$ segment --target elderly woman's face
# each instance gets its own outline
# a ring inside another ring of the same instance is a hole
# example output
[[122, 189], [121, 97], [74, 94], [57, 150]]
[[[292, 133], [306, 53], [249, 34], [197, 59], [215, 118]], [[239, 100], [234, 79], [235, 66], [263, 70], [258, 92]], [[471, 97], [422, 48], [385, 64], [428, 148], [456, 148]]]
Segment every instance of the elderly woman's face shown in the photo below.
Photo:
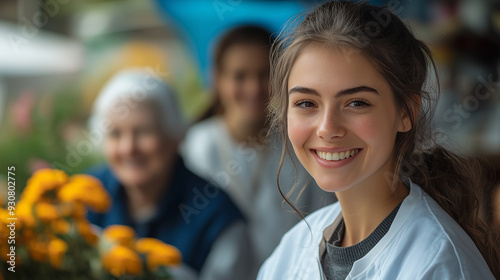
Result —
[[142, 187], [161, 178], [162, 174], [165, 174], [168, 163], [174, 155], [176, 145], [166, 137], [161, 128], [156, 116], [154, 108], [150, 103], [142, 103], [127, 111], [121, 111], [118, 113], [109, 112], [108, 118], [112, 123], [112, 129], [106, 136], [104, 140], [104, 153], [110, 166], [118, 178], [125, 187]]

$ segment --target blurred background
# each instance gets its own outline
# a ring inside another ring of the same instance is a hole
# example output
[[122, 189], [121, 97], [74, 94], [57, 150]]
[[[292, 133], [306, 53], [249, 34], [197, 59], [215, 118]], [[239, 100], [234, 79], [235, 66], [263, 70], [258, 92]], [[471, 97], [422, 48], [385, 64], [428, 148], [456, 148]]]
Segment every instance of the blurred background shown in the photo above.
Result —
[[[185, 116], [191, 120], [197, 118], [208, 105], [210, 98], [211, 56], [213, 43], [224, 30], [241, 23], [252, 23], [264, 26], [277, 34], [290, 17], [307, 11], [321, 1], [189, 0], [1, 0], [0, 8], [0, 190], [7, 191], [7, 167], [15, 165], [18, 194], [31, 173], [40, 168], [49, 167], [62, 169], [71, 174], [77, 173], [102, 160], [95, 136], [87, 128], [87, 121], [94, 100], [106, 80], [120, 69], [135, 66], [147, 67], [169, 82], [177, 92]], [[456, 151], [471, 157], [484, 158], [492, 182], [500, 182], [500, 1], [496, 0], [435, 0], [413, 1], [368, 1], [377, 5], [387, 4], [400, 16], [407, 20], [419, 37], [431, 46], [437, 63], [442, 93], [434, 119], [436, 131], [444, 133], [447, 137], [438, 134], [438, 139]]]

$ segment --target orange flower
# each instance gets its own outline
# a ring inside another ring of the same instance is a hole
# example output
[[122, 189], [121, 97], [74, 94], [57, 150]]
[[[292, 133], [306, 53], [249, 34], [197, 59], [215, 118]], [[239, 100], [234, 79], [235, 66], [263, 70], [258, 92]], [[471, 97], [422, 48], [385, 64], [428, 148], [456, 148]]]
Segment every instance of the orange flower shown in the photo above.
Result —
[[151, 271], [155, 271], [159, 266], [176, 266], [181, 264], [182, 260], [182, 256], [179, 250], [175, 247], [167, 244], [157, 239], [151, 238], [140, 238], [136, 243], [136, 250], [140, 253], [146, 254], [147, 263], [148, 267]]
[[154, 271], [158, 269], [158, 267], [163, 266], [177, 266], [181, 264], [182, 260], [180, 252], [174, 247], [172, 247], [178, 251], [176, 251], [172, 250], [166, 251], [151, 252], [151, 253], [147, 255], [147, 262], [148, 268], [152, 271]]
[[7, 255], [10, 253], [9, 247], [6, 245], [5, 245], [6, 243], [0, 245], [0, 258], [5, 261], [9, 261], [10, 259], [11, 258]]
[[[9, 211], [5, 209], [1, 208], [0, 209], [0, 223], [2, 223], [4, 225], [8, 224], [9, 222], [8, 218], [12, 217], [9, 215]], [[4, 230], [2, 229], [4, 228], [0, 229], [0, 230]]]
[[22, 192], [20, 200], [25, 202], [28, 204], [32, 204], [36, 202], [42, 197], [43, 193], [44, 192], [42, 188], [34, 187], [33, 185], [29, 185], [29, 183]]
[[74, 212], [73, 210], [72, 216], [76, 218], [85, 218], [87, 214], [87, 210], [84, 204], [76, 202], [73, 206]]
[[27, 227], [25, 227], [21, 229], [21, 231], [16, 236], [16, 244], [19, 245], [25, 244], [30, 240], [35, 238], [36, 236], [35, 232], [34, 232], [33, 228]]
[[9, 220], [8, 219], [10, 216], [8, 211], [2, 208], [0, 208], [0, 247], [1, 249], [3, 245], [7, 244], [7, 239], [10, 234], [10, 229], [5, 226], [7, 225]]
[[60, 239], [54, 239], [52, 240], [51, 240], [48, 246], [48, 252], [49, 258], [51, 265], [55, 268], [61, 268], [63, 261], [63, 259], [68, 247], [66, 243]]
[[133, 248], [134, 247], [135, 237], [135, 232], [131, 227], [123, 225], [112, 225], [107, 227], [106, 227], [103, 232], [103, 237], [108, 240], [127, 247], [129, 248]]
[[36, 226], [35, 225], [35, 218], [33, 214], [33, 211], [32, 204], [27, 202], [26, 200], [20, 200], [16, 207], [16, 215], [23, 226], [30, 227]]
[[137, 252], [144, 254], [146, 254], [152, 251], [157, 247], [164, 245], [166, 244], [158, 239], [146, 237], [145, 238], [141, 238], [136, 241], [136, 248]]
[[141, 274], [142, 270], [142, 262], [138, 254], [129, 248], [121, 245], [114, 245], [111, 249], [102, 259], [104, 268], [116, 277], [124, 275], [137, 275]]
[[76, 221], [77, 225], [77, 229], [81, 236], [85, 239], [87, 243], [91, 245], [95, 245], [98, 240], [98, 236], [94, 233], [91, 227], [91, 225], [87, 220], [83, 219], [80, 219]]
[[43, 223], [47, 223], [55, 220], [59, 218], [60, 218], [60, 216], [59, 211], [55, 205], [45, 202], [37, 202], [35, 206], [35, 212], [37, 216]]
[[64, 171], [55, 169], [40, 169], [33, 174], [28, 183], [32, 182], [36, 182], [38, 184], [46, 190], [53, 189], [57, 188], [65, 184], [68, 180], [68, 176]]
[[45, 262], [47, 257], [47, 250], [48, 244], [39, 238], [32, 238], [34, 239], [27, 240], [27, 248], [29, 253], [33, 260], [40, 262]]
[[87, 175], [75, 175], [70, 177], [69, 182], [60, 189], [57, 195], [60, 200], [64, 202], [82, 202], [96, 212], [104, 212], [110, 209], [111, 203], [111, 199], [99, 180], [94, 177]]
[[51, 222], [51, 227], [54, 233], [59, 234], [67, 234], [70, 230], [71, 226], [70, 225], [68, 222], [62, 219], [58, 219]]
[[36, 171], [28, 181], [27, 185], [22, 194], [21, 198], [28, 201], [29, 203], [33, 203], [37, 201], [45, 192], [58, 189], [66, 183], [68, 179], [67, 175], [64, 171], [52, 169], [42, 169], [37, 171]]
[[65, 217], [73, 217], [78, 219], [83, 218], [85, 218], [87, 214], [87, 210], [84, 204], [76, 201], [77, 202], [64, 202], [60, 204], [61, 211], [61, 215]]

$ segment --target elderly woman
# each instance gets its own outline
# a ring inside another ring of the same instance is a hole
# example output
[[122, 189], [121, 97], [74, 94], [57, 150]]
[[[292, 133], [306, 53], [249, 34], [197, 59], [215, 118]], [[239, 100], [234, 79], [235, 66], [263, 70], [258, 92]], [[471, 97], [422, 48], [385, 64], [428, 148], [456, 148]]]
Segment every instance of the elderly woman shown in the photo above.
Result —
[[109, 81], [96, 100], [90, 124], [93, 133], [103, 133], [103, 149], [107, 164], [93, 169], [90, 173], [100, 179], [113, 198], [113, 205], [110, 211], [104, 214], [89, 213], [88, 217], [91, 222], [100, 227], [116, 224], [127, 225], [133, 227], [139, 237], [155, 237], [178, 248], [183, 256], [183, 262], [198, 274], [201, 279], [244, 279], [245, 271], [246, 261], [242, 259], [245, 243], [245, 229], [242, 214], [225, 193], [187, 170], [177, 151], [178, 144], [184, 135], [186, 127], [172, 91], [161, 79], [144, 69], [128, 69], [119, 73]]

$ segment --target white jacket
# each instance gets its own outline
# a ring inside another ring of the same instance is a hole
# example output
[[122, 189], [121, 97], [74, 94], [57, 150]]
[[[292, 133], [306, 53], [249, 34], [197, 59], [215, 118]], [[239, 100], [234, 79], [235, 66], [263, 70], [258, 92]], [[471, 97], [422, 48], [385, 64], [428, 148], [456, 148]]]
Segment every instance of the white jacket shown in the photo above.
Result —
[[[490, 279], [494, 278], [481, 254], [470, 238], [458, 224], [426, 193], [416, 184], [410, 182], [410, 193], [403, 202], [388, 232], [368, 254], [354, 263], [351, 271], [346, 279]], [[260, 269], [258, 279], [274, 280], [283, 279], [303, 280], [322, 279], [322, 270], [319, 257], [324, 249], [320, 244], [326, 228], [335, 228], [341, 220], [341, 209], [339, 204], [335, 203], [317, 211], [305, 218], [311, 229], [302, 221], [289, 231], [282, 239], [279, 245]]]

